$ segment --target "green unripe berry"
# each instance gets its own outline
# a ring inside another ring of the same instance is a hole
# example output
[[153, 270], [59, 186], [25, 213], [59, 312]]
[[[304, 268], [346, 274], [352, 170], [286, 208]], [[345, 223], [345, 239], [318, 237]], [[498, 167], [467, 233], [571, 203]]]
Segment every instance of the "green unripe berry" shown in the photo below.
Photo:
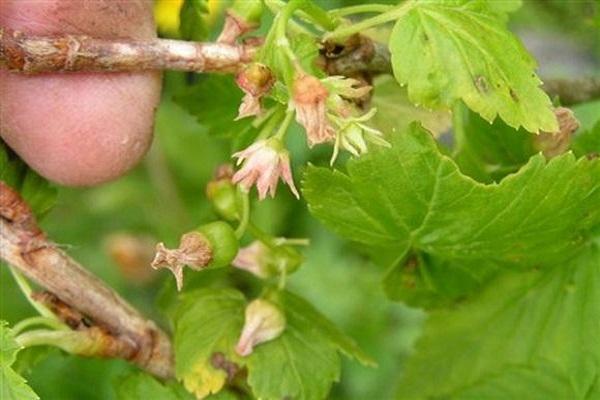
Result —
[[211, 260], [205, 267], [224, 267], [230, 265], [237, 253], [239, 248], [239, 243], [234, 230], [228, 223], [222, 221], [218, 221], [200, 226], [197, 231], [202, 234], [209, 244], [211, 251]]
[[243, 195], [239, 191], [236, 186], [232, 183], [230, 179], [221, 179], [209, 182], [206, 188], [206, 193], [208, 198], [211, 202], [216, 213], [221, 217], [229, 221], [236, 221], [240, 219], [242, 207], [242, 199]]

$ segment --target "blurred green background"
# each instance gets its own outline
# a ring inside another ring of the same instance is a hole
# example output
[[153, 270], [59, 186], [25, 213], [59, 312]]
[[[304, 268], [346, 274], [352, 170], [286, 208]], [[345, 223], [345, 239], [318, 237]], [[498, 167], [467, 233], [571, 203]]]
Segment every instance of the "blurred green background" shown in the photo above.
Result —
[[[157, 295], [165, 284], [172, 286], [171, 277], [165, 270], [155, 274], [146, 264], [155, 242], [162, 241], [173, 244], [182, 232], [216, 218], [204, 194], [205, 187], [218, 165], [229, 160], [231, 141], [219, 135], [209, 134], [207, 128], [172, 100], [186, 85], [202, 78], [176, 73], [166, 73], [163, 100], [156, 116], [154, 145], [143, 163], [118, 181], [93, 188], [83, 189], [60, 188], [57, 205], [42, 223], [51, 238], [149, 316], [168, 324], [156, 304]], [[305, 297], [359, 343], [379, 364], [378, 368], [370, 369], [345, 360], [341, 383], [335, 384], [331, 399], [391, 399], [403, 364], [410, 352], [424, 318], [424, 313], [386, 300], [380, 288], [382, 270], [368, 261], [352, 244], [338, 240], [309, 216], [304, 202], [295, 200], [281, 187], [277, 198], [254, 204], [254, 214], [263, 228], [277, 235], [311, 238], [311, 246], [305, 251], [306, 263], [289, 281], [289, 289]], [[597, 30], [588, 28], [599, 21], [590, 10], [594, 2], [548, 1], [525, 1], [524, 7], [514, 16], [513, 26], [540, 61], [542, 77], [550, 77], [598, 74], [600, 43]], [[114, 399], [113, 382], [133, 368], [121, 361], [90, 359], [66, 356], [57, 351], [23, 352], [29, 362], [23, 363], [24, 373], [37, 393], [45, 400]], [[6, 268], [0, 269], [0, 317], [12, 324], [35, 313], [18, 290]], [[330, 150], [308, 151], [296, 126], [289, 143], [293, 156], [295, 179], [299, 184], [305, 162], [327, 164]], [[157, 3], [157, 19], [165, 35], [173, 35], [179, 0], [164, 0]], [[218, 28], [225, 3], [212, 1], [212, 26]], [[330, 8], [358, 3], [362, 1], [323, 1], [319, 2]], [[229, 111], [235, 113], [238, 104], [231, 102]], [[136, 257], [124, 258], [123, 253], [133, 253]]]

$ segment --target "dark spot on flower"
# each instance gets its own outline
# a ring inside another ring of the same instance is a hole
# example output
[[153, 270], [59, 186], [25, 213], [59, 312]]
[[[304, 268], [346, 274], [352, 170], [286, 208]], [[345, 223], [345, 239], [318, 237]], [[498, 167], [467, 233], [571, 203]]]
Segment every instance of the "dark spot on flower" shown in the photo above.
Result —
[[515, 91], [511, 88], [510, 87], [509, 92], [510, 94], [512, 99], [516, 102], [519, 102], [520, 99], [519, 98]]

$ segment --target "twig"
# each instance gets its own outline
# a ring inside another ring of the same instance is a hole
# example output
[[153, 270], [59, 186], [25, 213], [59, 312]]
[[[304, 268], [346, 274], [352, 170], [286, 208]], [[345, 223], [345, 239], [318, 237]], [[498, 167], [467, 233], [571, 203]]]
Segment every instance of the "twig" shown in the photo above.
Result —
[[[100, 71], [108, 72], [154, 70], [176, 70], [213, 73], [236, 73], [244, 63], [251, 61], [262, 42], [256, 38], [250, 39], [244, 44], [218, 43], [203, 43], [162, 39], [139, 40], [119, 39], [102, 39], [79, 35], [70, 35], [51, 37], [32, 36], [18, 31], [0, 28], [0, 68], [26, 73]], [[390, 54], [386, 46], [362, 35], [353, 35], [342, 41], [324, 41], [321, 53], [320, 67], [330, 75], [361, 76], [368, 78], [380, 74], [392, 73]], [[543, 88], [551, 96], [559, 96], [563, 105], [570, 105], [600, 99], [600, 78], [588, 77], [576, 79], [546, 79]]]
[[561, 104], [566, 106], [585, 102], [600, 99], [600, 77], [583, 77], [585, 78], [571, 79], [549, 79], [544, 81], [543, 89], [552, 97], [559, 97]]
[[79, 35], [69, 35], [53, 37], [32, 36], [19, 31], [0, 28], [0, 68], [6, 68], [12, 71], [28, 73], [55, 72], [102, 71], [176, 70], [200, 72], [235, 72], [245, 62], [251, 60], [258, 43], [239, 45], [223, 43], [203, 43], [162, 39], [137, 40], [123, 39], [102, 39]]
[[72, 328], [85, 335], [95, 344], [91, 353], [86, 349], [88, 355], [94, 355], [124, 358], [138, 365], [154, 375], [164, 378], [173, 376], [173, 360], [171, 344], [168, 337], [151, 321], [146, 319], [117, 294], [52, 243], [39, 228], [30, 209], [17, 193], [0, 180], [0, 258], [49, 291], [63, 304], [76, 315], [81, 314], [92, 322], [76, 326], [67, 320], [64, 306], [60, 313], [53, 309]]

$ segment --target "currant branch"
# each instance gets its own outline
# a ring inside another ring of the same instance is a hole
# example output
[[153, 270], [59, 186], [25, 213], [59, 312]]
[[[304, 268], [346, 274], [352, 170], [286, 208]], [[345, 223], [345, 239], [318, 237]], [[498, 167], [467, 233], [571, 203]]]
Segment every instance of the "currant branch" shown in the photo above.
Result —
[[79, 35], [68, 35], [56, 37], [41, 37], [29, 35], [19, 31], [0, 28], [0, 68], [5, 68], [11, 71], [29, 73], [99, 71], [115, 72], [120, 71], [170, 70], [219, 73], [234, 72], [244, 63], [251, 60], [256, 50], [257, 43], [233, 44], [224, 42], [202, 43], [164, 39], [138, 40], [108, 40]]
[[56, 327], [60, 322], [71, 329], [51, 330], [34, 330], [20, 335], [22, 345], [51, 344], [77, 354], [121, 358], [127, 359], [159, 377], [166, 378], [173, 375], [173, 360], [170, 339], [151, 321], [146, 319], [116, 293], [51, 242], [40, 228], [27, 204], [12, 188], [0, 180], [0, 258], [32, 280], [49, 291], [46, 295], [31, 295], [33, 301], [41, 302], [42, 310], [50, 310], [56, 318], [50, 318], [45, 311], [45, 320], [31, 320], [24, 326], [19, 326], [21, 330], [29, 325], [42, 323]]

